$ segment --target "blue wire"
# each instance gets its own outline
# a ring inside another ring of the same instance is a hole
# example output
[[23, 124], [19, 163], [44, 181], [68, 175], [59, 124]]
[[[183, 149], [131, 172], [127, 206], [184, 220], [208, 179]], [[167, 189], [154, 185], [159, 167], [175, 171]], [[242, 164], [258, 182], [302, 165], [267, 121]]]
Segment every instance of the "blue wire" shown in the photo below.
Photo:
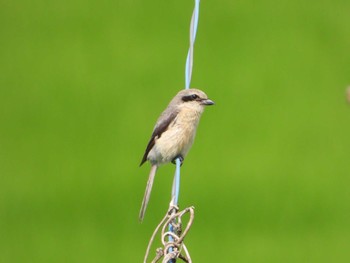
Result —
[[[172, 195], [174, 199], [174, 205], [177, 205], [178, 201], [180, 185], [180, 172], [181, 162], [179, 158], [178, 158], [175, 160], [176, 164], [175, 179], [174, 184], [173, 191]], [[174, 232], [173, 226], [170, 223], [169, 227], [169, 231], [171, 232]], [[170, 242], [173, 242], [174, 240], [172, 236], [168, 236], [170, 237], [168, 238]], [[169, 263], [175, 263], [176, 261], [175, 259], [171, 259], [170, 261], [169, 259]], [[171, 248], [169, 248], [169, 251], [171, 252], [174, 250]]]
[[195, 0], [195, 5], [192, 20], [191, 18], [190, 31], [190, 47], [187, 55], [185, 71], [185, 88], [188, 89], [190, 88], [191, 76], [192, 76], [193, 60], [193, 49], [197, 31], [198, 26], [199, 12], [199, 8], [200, 0]]
[[[191, 20], [190, 31], [190, 46], [187, 57], [186, 61], [185, 72], [185, 88], [188, 89], [190, 88], [191, 77], [192, 73], [193, 61], [193, 48], [196, 36], [198, 24], [199, 10], [199, 6], [200, 0], [195, 0], [195, 5], [192, 18]], [[179, 159], [176, 159], [176, 166], [175, 185], [175, 189], [173, 192], [173, 197], [175, 194], [174, 203], [176, 206], [178, 203], [179, 196], [180, 180], [180, 164], [181, 164]]]
[[176, 159], [176, 164], [175, 181], [175, 199], [174, 201], [177, 206], [178, 203], [179, 194], [180, 186], [180, 172], [181, 162], [179, 158]]
[[[199, 6], [200, 0], [195, 0], [195, 5], [191, 21], [190, 28], [190, 47], [187, 56], [185, 70], [185, 89], [189, 89], [191, 80], [193, 64], [193, 52], [194, 44], [196, 36], [198, 24], [199, 10]], [[177, 206], [179, 197], [180, 187], [180, 172], [181, 162], [179, 158], [176, 159], [176, 164], [175, 179], [172, 192], [172, 199], [175, 203], [173, 205]], [[172, 232], [174, 231], [172, 225], [169, 225], [169, 231]], [[175, 259], [171, 259], [168, 263], [175, 263], [176, 261]], [[174, 241], [170, 235], [169, 239], [170, 243]], [[171, 247], [169, 252], [173, 251]]]

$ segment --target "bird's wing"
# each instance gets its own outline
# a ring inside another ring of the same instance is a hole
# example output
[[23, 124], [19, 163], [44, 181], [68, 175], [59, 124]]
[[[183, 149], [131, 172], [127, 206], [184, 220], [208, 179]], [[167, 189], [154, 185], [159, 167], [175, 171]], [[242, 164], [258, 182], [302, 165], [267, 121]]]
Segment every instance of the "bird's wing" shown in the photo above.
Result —
[[169, 115], [167, 111], [164, 111], [158, 120], [151, 137], [149, 142], [146, 148], [144, 155], [140, 164], [140, 167], [145, 161], [146, 163], [148, 154], [153, 147], [156, 139], [160, 138], [163, 133], [168, 129], [169, 125], [173, 122], [176, 117], [178, 113], [178, 111], [173, 111]]

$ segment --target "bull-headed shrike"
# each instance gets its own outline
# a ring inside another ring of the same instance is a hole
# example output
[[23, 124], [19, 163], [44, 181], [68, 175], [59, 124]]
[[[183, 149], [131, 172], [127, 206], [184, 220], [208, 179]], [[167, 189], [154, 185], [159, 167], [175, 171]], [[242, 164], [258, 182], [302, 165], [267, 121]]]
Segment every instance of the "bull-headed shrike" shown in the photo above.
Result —
[[207, 95], [203, 91], [196, 89], [187, 89], [181, 91], [174, 97], [158, 119], [155, 126], [150, 140], [147, 146], [143, 157], [140, 166], [148, 160], [152, 164], [139, 216], [140, 221], [143, 220], [147, 205], [148, 204], [156, 171], [159, 166], [171, 162], [175, 163], [176, 158], [179, 158], [182, 163], [193, 143], [200, 118], [206, 106], [215, 104], [212, 100], [208, 99]]

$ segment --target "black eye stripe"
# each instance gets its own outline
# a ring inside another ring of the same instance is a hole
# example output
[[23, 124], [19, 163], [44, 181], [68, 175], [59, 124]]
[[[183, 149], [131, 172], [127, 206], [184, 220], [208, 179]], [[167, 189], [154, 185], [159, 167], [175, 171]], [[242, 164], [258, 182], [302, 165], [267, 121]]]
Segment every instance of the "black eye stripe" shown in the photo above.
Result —
[[199, 97], [199, 96], [195, 94], [191, 94], [191, 95], [184, 96], [183, 95], [182, 100], [186, 102], [189, 101], [193, 101], [198, 99]]

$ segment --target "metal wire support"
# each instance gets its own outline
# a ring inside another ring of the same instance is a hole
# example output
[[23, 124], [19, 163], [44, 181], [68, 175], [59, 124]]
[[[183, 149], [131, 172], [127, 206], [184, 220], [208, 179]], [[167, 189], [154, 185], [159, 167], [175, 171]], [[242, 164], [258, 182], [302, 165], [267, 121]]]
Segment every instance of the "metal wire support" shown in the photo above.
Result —
[[[149, 252], [154, 239], [160, 228], [162, 225], [162, 243], [165, 248], [158, 248], [156, 257], [152, 261], [152, 263], [160, 262], [158, 261], [163, 258], [162, 263], [175, 263], [178, 258], [185, 262], [192, 263], [189, 253], [183, 241], [193, 222], [194, 216], [194, 207], [187, 208], [179, 212], [178, 203], [180, 188], [180, 170], [181, 162], [179, 158], [175, 159], [176, 165], [176, 169], [172, 189], [172, 193], [170, 205], [167, 213], [159, 225], [158, 225], [153, 234], [148, 245], [144, 260], [144, 263], [146, 263], [148, 258]], [[190, 26], [190, 44], [187, 56], [185, 70], [185, 89], [189, 89], [192, 75], [193, 61], [194, 45], [198, 26], [199, 8], [200, 0], [195, 0], [195, 5], [192, 16]], [[182, 231], [182, 216], [187, 213], [190, 213], [190, 218], [184, 231]], [[164, 230], [168, 228], [167, 232]], [[183, 250], [184, 256], [182, 253]]]
[[192, 16], [190, 27], [190, 45], [186, 61], [185, 74], [185, 84], [186, 84], [185, 88], [189, 90], [192, 75], [193, 61], [194, 45], [197, 31], [199, 14], [199, 8], [200, 0], [195, 0], [195, 5], [194, 10]]
[[[199, 8], [200, 0], [195, 0], [195, 5], [192, 16], [190, 26], [190, 44], [187, 56], [185, 70], [185, 89], [189, 89], [191, 81], [193, 64], [194, 45], [197, 31], [199, 14]], [[181, 163], [180, 159], [176, 159], [176, 170], [172, 190], [172, 199], [171, 203], [175, 206], [177, 206], [179, 197], [180, 187], [180, 169]], [[177, 223], [175, 217], [174, 218], [169, 225], [169, 232], [174, 234], [175, 230], [173, 225]], [[168, 252], [168, 251], [172, 253], [176, 251], [171, 245], [169, 248], [164, 251]], [[169, 258], [170, 260], [164, 262], [175, 263], [176, 261], [176, 257], [174, 258]], [[169, 234], [169, 242], [174, 242], [173, 236]], [[169, 212], [175, 215], [175, 209], [170, 209]]]
[[[193, 60], [194, 44], [196, 36], [198, 24], [199, 10], [199, 6], [200, 0], [195, 0], [195, 5], [191, 20], [190, 27], [190, 45], [189, 50], [187, 56], [185, 70], [185, 89], [189, 89], [191, 80], [193, 64]], [[180, 169], [181, 163], [179, 159], [176, 159], [176, 169], [175, 176], [173, 184], [172, 193], [172, 200], [174, 201], [174, 205], [178, 205], [179, 194], [180, 190]]]
[[[151, 247], [155, 237], [161, 228], [161, 234], [163, 247], [157, 248], [155, 258], [150, 262], [154, 263], [158, 262], [162, 259], [161, 263], [166, 263], [172, 260], [176, 260], [178, 258], [187, 263], [192, 263], [190, 255], [184, 243], [184, 239], [191, 227], [194, 219], [194, 207], [189, 207], [181, 211], [178, 210], [180, 209], [171, 202], [169, 209], [166, 214], [153, 233], [148, 245], [144, 259], [144, 263], [146, 263], [148, 258]], [[182, 224], [182, 218], [185, 214], [189, 214], [189, 220], [184, 230]], [[166, 231], [166, 230], [170, 224], [172, 227], [173, 231]], [[169, 237], [171, 237], [173, 241], [169, 241]]]

